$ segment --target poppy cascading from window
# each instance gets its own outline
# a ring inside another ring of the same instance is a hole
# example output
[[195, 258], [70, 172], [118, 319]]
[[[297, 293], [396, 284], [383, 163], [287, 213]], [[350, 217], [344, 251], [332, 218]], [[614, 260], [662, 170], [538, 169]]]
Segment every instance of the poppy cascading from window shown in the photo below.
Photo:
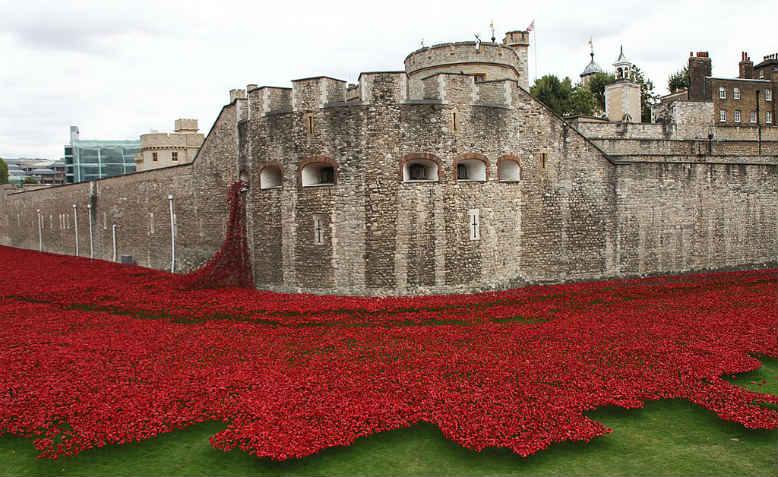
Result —
[[230, 287], [254, 288], [253, 278], [250, 259], [248, 251], [245, 215], [243, 204], [243, 193], [246, 183], [242, 181], [237, 181], [228, 188], [229, 217], [225, 239], [220, 251], [213, 256], [204, 266], [181, 277], [181, 287], [187, 289], [194, 289]]

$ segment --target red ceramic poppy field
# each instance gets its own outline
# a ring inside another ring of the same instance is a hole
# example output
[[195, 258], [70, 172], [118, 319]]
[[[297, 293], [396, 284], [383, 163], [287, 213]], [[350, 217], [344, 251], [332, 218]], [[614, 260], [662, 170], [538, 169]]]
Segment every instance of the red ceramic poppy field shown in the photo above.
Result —
[[228, 428], [210, 438], [214, 448], [236, 449], [277, 460], [306, 456], [328, 447], [347, 445], [359, 437], [424, 421], [438, 425], [445, 437], [473, 450], [505, 446], [523, 457], [566, 440], [588, 441], [611, 431], [585, 414], [600, 406], [641, 407], [646, 400], [684, 398], [749, 429], [772, 429], [778, 427], [777, 396], [747, 391], [721, 379], [760, 367], [755, 355], [778, 357], [776, 285], [778, 274], [770, 270], [535, 287], [474, 295], [383, 299], [274, 294], [245, 289], [186, 290], [175, 275], [132, 266], [0, 247], [0, 432], [32, 437], [42, 457], [57, 458], [95, 447], [137, 441], [207, 420], [224, 420]]

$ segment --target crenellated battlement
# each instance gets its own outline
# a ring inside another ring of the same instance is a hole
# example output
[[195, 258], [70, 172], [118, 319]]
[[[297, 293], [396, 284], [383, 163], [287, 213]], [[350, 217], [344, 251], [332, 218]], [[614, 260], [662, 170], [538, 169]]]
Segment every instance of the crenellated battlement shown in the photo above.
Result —
[[[461, 73], [438, 72], [423, 78], [412, 79], [404, 71], [394, 72], [364, 72], [359, 75], [358, 83], [348, 84], [342, 80], [323, 76], [292, 81], [292, 88], [288, 88], [248, 85], [246, 90], [230, 90], [230, 98], [239, 105], [239, 119], [256, 118], [268, 115], [292, 112], [309, 112], [333, 106], [355, 106], [375, 104], [400, 104], [422, 102], [437, 102], [441, 104], [453, 104], [504, 107], [511, 107], [515, 90], [518, 86], [517, 81], [509, 79], [481, 81], [478, 75]], [[246, 98], [242, 95], [247, 90]]]
[[345, 102], [347, 82], [342, 80], [324, 76], [310, 78], [300, 79], [292, 81], [292, 111], [309, 111], [320, 109], [328, 104]]
[[[519, 87], [528, 88], [526, 53], [529, 43], [529, 33], [524, 31], [507, 32], [503, 43], [481, 42], [462, 42], [437, 44], [414, 51], [406, 57], [403, 71], [362, 72], [357, 83], [350, 84], [343, 80], [322, 76], [292, 80], [292, 88], [262, 87], [250, 83], [245, 89], [230, 89], [230, 104], [238, 101], [238, 119], [256, 118], [271, 114], [291, 112], [310, 112], [332, 106], [357, 106], [375, 104], [398, 104], [418, 102], [438, 102], [442, 104], [468, 104], [472, 105], [510, 107], [512, 103], [513, 88]], [[241, 101], [247, 99], [245, 106]]]
[[248, 97], [250, 114], [251, 118], [258, 118], [273, 113], [288, 112], [292, 110], [292, 88], [285, 88], [264, 86], [249, 90]]
[[397, 103], [401, 103], [406, 101], [408, 96], [407, 76], [405, 72], [365, 72], [360, 74], [359, 81], [360, 100], [364, 104]]
[[231, 89], [229, 92], [229, 102], [230, 104], [234, 102], [239, 99], [246, 99], [247, 95], [247, 93], [246, 89]]

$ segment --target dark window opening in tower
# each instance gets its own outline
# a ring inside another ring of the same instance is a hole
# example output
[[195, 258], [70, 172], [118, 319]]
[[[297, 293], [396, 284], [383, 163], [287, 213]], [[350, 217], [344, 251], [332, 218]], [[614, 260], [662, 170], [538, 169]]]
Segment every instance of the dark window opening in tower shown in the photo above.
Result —
[[320, 184], [334, 184], [334, 168], [329, 166], [328, 167], [324, 167], [320, 169]]
[[412, 180], [422, 180], [426, 179], [425, 168], [422, 164], [412, 164], [409, 168], [409, 175]]
[[468, 168], [463, 164], [458, 164], [457, 167], [457, 178], [460, 179], [464, 179], [464, 180], [468, 179]]

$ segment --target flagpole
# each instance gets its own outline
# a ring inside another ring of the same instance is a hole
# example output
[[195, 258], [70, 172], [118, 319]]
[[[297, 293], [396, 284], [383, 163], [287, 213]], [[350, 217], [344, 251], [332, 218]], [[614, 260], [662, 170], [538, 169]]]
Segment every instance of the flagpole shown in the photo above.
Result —
[[[537, 65], [537, 37], [536, 28], [533, 28], [534, 36], [535, 36], [534, 45], [534, 54], [535, 72], [535, 76], [534, 81], [537, 81], [538, 74]], [[534, 25], [534, 21], [533, 19], [533, 23]]]

